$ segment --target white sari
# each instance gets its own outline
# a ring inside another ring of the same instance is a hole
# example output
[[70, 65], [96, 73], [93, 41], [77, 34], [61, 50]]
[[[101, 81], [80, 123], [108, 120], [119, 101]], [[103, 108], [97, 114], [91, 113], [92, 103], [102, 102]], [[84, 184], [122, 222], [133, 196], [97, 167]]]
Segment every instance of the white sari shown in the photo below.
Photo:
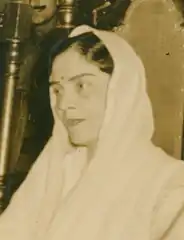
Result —
[[98, 144], [93, 159], [87, 164], [85, 148], [74, 149], [70, 151], [68, 147], [67, 132], [55, 113], [55, 99], [51, 92], [51, 104], [55, 120], [55, 124], [52, 136], [31, 170], [26, 180], [15, 194], [9, 206], [0, 218], [0, 240], [153, 240], [184, 240], [184, 227], [181, 222], [184, 218], [184, 166], [182, 162], [166, 155], [162, 150], [152, 145], [151, 140], [154, 127], [151, 106], [146, 90], [146, 82], [144, 68], [140, 60], [130, 46], [121, 38], [114, 33], [96, 30], [86, 26], [79, 26], [72, 32], [71, 36], [90, 31], [94, 32], [104, 43], [113, 57], [115, 68], [108, 89], [107, 106], [104, 121], [99, 136]]

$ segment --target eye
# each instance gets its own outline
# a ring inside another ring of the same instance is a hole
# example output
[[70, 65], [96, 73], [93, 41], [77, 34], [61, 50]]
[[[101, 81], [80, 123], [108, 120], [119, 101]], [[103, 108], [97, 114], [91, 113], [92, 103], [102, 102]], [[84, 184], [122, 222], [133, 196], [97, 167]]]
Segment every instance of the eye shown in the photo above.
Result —
[[57, 84], [51, 84], [50, 87], [52, 88], [53, 92], [55, 95], [62, 94], [63, 89], [61, 85]]
[[78, 86], [80, 89], [84, 89], [85, 88], [85, 84], [83, 83], [79, 83]]
[[53, 88], [53, 90], [54, 94], [58, 95], [60, 92], [61, 91], [57, 88]]
[[87, 81], [83, 82], [85, 81], [81, 81], [77, 83], [77, 89], [80, 91], [87, 91], [89, 87], [89, 83], [85, 82]]

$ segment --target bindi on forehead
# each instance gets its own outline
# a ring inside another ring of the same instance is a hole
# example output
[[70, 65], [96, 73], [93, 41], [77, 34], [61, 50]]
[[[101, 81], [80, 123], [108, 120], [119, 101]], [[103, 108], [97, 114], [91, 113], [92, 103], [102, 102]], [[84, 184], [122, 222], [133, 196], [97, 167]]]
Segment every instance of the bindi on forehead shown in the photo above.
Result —
[[78, 74], [69, 78], [63, 77], [65, 76], [61, 76], [57, 79], [59, 80], [53, 81], [51, 79], [50, 83], [53, 84], [61, 84], [65, 81], [70, 82], [74, 82], [79, 79], [83, 79], [85, 77], [96, 77], [96, 75], [92, 73], [82, 73]]

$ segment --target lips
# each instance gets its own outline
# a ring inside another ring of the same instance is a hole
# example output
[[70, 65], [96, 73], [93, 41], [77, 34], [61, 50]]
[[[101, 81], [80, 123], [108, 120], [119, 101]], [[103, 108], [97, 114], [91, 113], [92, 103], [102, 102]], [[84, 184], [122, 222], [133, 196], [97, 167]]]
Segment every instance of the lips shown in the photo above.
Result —
[[79, 124], [84, 121], [86, 120], [84, 119], [67, 119], [66, 123], [68, 127], [73, 127]]

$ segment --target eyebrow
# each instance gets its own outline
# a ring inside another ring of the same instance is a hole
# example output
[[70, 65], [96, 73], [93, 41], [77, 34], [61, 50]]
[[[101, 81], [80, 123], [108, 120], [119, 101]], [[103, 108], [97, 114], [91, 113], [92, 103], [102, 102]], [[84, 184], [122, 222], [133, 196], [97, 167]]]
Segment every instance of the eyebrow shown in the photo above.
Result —
[[[79, 74], [68, 79], [68, 81], [74, 81], [78, 79], [79, 78], [87, 76], [95, 76], [95, 74], [89, 73], [81, 73], [83, 74]], [[56, 84], [60, 84], [60, 81], [50, 81], [49, 84], [52, 85]]]
[[81, 77], [90, 76], [95, 76], [95, 74], [89, 73], [81, 73], [83, 74], [79, 74], [69, 79], [68, 81], [73, 81]]

